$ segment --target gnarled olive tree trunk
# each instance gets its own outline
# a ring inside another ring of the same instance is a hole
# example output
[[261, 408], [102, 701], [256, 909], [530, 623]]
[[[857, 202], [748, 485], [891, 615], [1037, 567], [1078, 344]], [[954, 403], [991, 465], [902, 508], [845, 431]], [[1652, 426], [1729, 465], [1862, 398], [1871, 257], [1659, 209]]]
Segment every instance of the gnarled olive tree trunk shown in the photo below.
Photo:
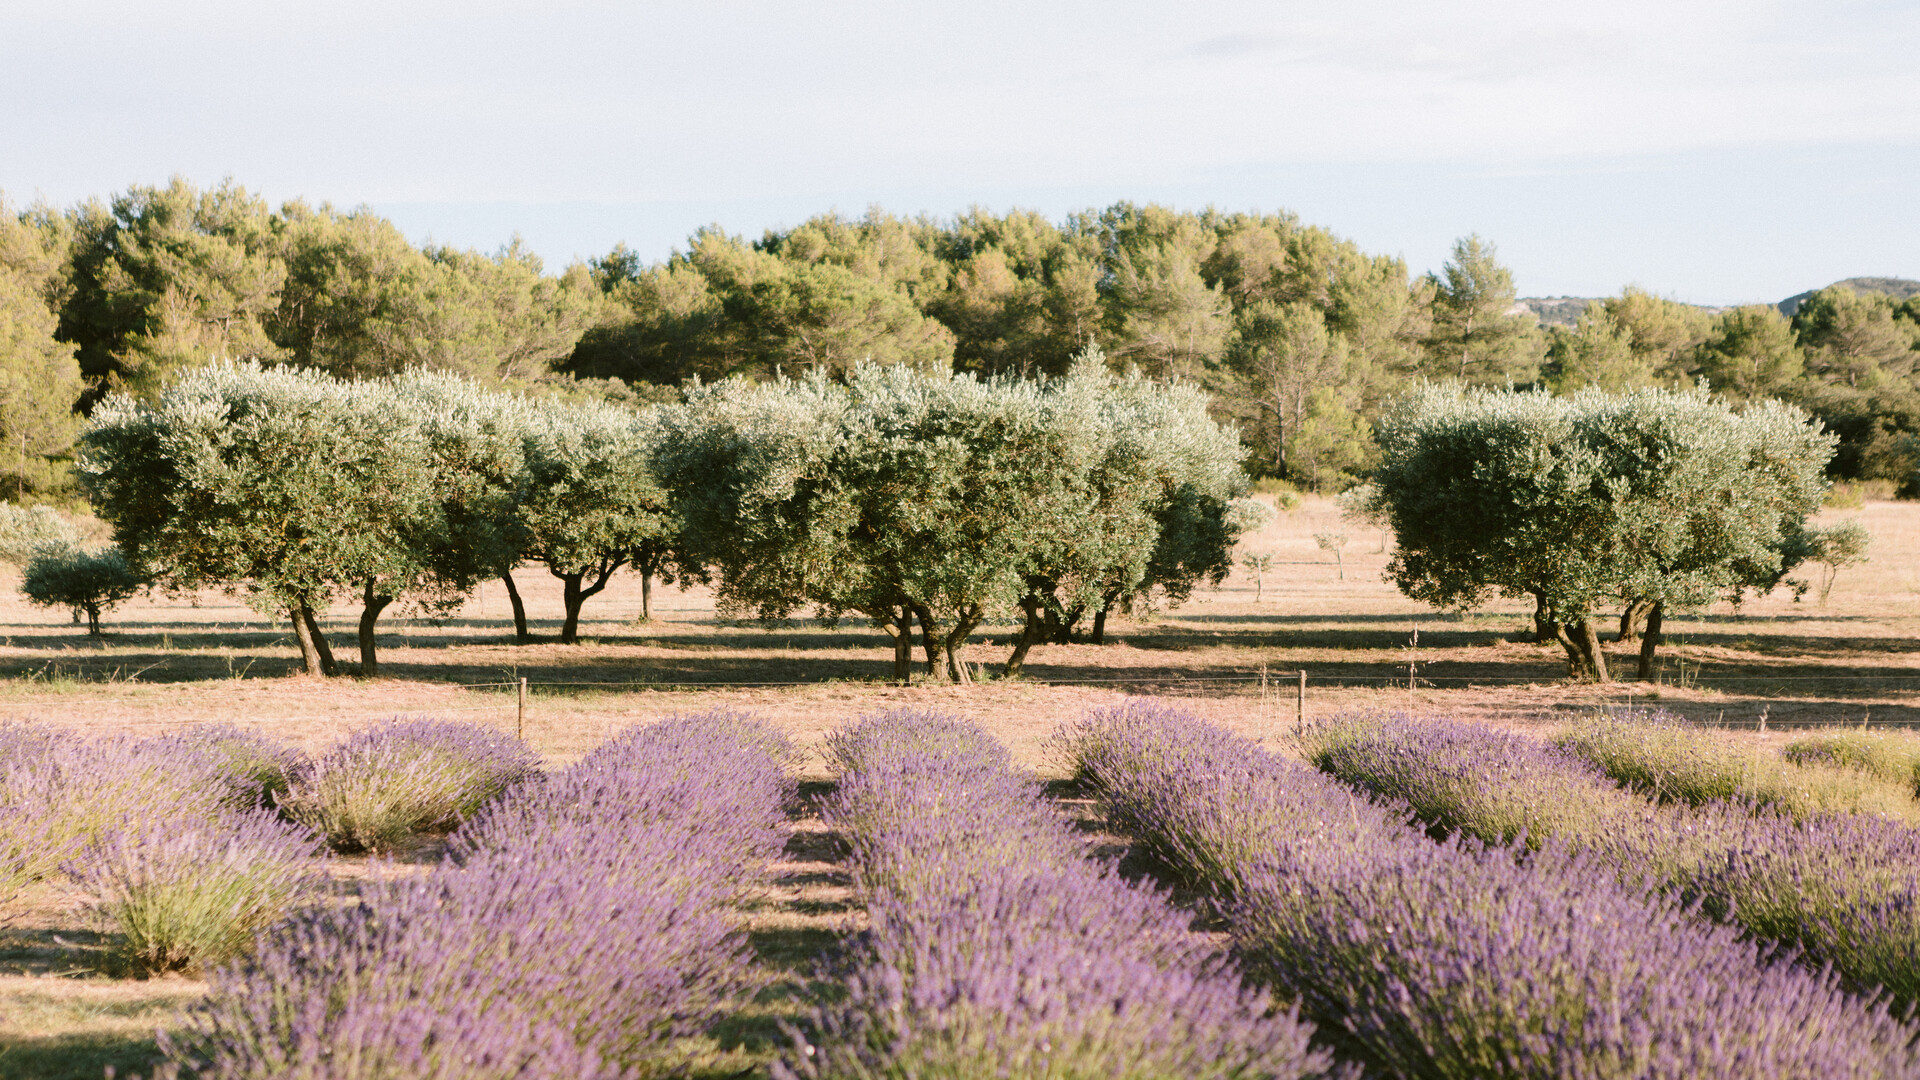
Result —
[[[604, 590], [613, 573], [628, 561], [624, 556], [616, 558], [602, 558], [596, 566], [580, 572], [565, 572], [549, 566], [550, 572], [563, 582], [563, 599], [565, 613], [560, 639], [563, 644], [577, 644], [579, 616], [585, 600]], [[592, 584], [586, 583], [589, 574], [593, 576]]]
[[1637, 677], [1643, 681], [1650, 681], [1653, 676], [1653, 663], [1656, 649], [1661, 642], [1664, 605], [1662, 601], [1654, 601], [1647, 612], [1644, 629], [1641, 635]]
[[1584, 617], [1574, 621], [1566, 621], [1556, 624], [1556, 636], [1567, 653], [1569, 664], [1569, 676], [1575, 680], [1608, 683], [1610, 678], [1598, 634], [1590, 618]]
[[363, 608], [358, 625], [358, 640], [361, 657], [361, 675], [371, 677], [378, 675], [376, 628], [378, 617], [394, 600], [394, 596], [375, 593], [375, 581], [370, 578], [365, 583], [363, 591]]
[[1616, 642], [1629, 643], [1637, 641], [1648, 622], [1650, 613], [1657, 602], [1644, 598], [1635, 598], [1628, 601], [1621, 614]]

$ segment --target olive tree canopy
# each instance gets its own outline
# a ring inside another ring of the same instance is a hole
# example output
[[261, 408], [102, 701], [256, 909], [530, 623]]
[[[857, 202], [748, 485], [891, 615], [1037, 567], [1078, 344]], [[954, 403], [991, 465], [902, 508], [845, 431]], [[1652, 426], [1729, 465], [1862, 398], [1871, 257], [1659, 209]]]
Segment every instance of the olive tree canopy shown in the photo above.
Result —
[[98, 406], [81, 444], [78, 467], [83, 485], [135, 573], [165, 587], [186, 590], [215, 586], [239, 593], [257, 610], [288, 615], [310, 674], [332, 673], [331, 655], [315, 617], [340, 590], [363, 590], [375, 581], [410, 578], [420, 570], [417, 534], [433, 507], [432, 473], [419, 428], [380, 385], [339, 383], [321, 373], [221, 363], [185, 372], [148, 404], [125, 395], [111, 395]]
[[1641, 654], [1642, 677], [1649, 675], [1662, 609], [1699, 607], [1729, 593], [1774, 587], [1804, 550], [1803, 529], [1827, 488], [1822, 472], [1836, 442], [1798, 410], [1769, 400], [1739, 411], [1701, 390], [1644, 390], [1615, 396], [1591, 390], [1560, 398], [1541, 392], [1479, 391], [1429, 387], [1393, 403], [1378, 428], [1384, 458], [1376, 473], [1377, 503], [1399, 540], [1388, 571], [1405, 594], [1437, 605], [1468, 606], [1492, 594], [1536, 599], [1568, 655], [1572, 674], [1606, 681], [1608, 674], [1592, 619], [1599, 608], [1616, 599], [1647, 603], [1652, 609]]

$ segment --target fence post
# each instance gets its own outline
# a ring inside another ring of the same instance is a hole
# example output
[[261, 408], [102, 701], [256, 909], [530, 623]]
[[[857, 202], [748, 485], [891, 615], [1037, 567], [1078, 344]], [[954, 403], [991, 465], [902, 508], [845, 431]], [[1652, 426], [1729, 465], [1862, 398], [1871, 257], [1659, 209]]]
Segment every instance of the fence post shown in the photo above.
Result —
[[528, 682], [526, 677], [519, 677], [517, 687], [516, 737], [524, 740], [524, 725]]
[[1298, 672], [1298, 688], [1296, 704], [1296, 735], [1304, 734], [1304, 723], [1307, 677], [1307, 672], [1303, 669]]

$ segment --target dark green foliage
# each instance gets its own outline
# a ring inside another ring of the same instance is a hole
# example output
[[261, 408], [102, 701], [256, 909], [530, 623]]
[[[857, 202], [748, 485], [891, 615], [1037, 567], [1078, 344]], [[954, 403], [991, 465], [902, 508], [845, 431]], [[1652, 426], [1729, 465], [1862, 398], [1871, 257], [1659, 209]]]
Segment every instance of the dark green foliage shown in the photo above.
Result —
[[[1793, 408], [1768, 401], [1738, 412], [1702, 391], [1641, 391], [1614, 396], [1590, 390], [1570, 396], [1428, 388], [1397, 402], [1380, 425], [1384, 462], [1376, 472], [1377, 502], [1399, 540], [1389, 571], [1406, 595], [1441, 606], [1471, 606], [1491, 593], [1536, 600], [1556, 617], [1554, 632], [1566, 648], [1574, 674], [1608, 678], [1591, 619], [1601, 606], [1622, 597], [1669, 609], [1696, 608], [1726, 594], [1773, 587], [1805, 552], [1804, 521], [1818, 508], [1826, 487], [1821, 473], [1835, 442]], [[1654, 622], [1642, 647], [1644, 678], [1659, 634]]]
[[20, 588], [29, 601], [41, 606], [70, 608], [86, 613], [90, 635], [101, 634], [100, 616], [103, 612], [132, 597], [146, 584], [130, 567], [120, 551], [114, 548], [90, 551], [74, 546], [48, 545], [39, 549], [26, 564]]

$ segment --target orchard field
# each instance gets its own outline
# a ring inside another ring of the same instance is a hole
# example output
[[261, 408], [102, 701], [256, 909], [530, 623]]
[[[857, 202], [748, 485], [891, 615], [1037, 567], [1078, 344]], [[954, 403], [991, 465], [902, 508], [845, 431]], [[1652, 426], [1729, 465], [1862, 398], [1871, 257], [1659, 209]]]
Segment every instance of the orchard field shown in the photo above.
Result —
[[[1669, 617], [1656, 681], [1569, 684], [1561, 648], [1527, 640], [1531, 606], [1512, 602], [1465, 613], [1435, 613], [1382, 582], [1383, 537], [1344, 523], [1333, 502], [1311, 497], [1239, 543], [1239, 552], [1274, 556], [1258, 584], [1245, 568], [1180, 607], [1110, 622], [1107, 645], [1036, 645], [1021, 680], [994, 679], [1016, 627], [988, 621], [965, 652], [983, 675], [975, 685], [888, 685], [893, 650], [886, 635], [854, 617], [831, 629], [803, 619], [772, 626], [716, 619], [709, 590], [653, 587], [651, 621], [639, 622], [639, 581], [626, 573], [585, 606], [579, 645], [558, 645], [559, 584], [533, 571], [520, 576], [537, 641], [515, 646], [502, 587], [486, 584], [454, 615], [436, 623], [391, 613], [381, 625], [381, 679], [309, 679], [288, 630], [221, 594], [140, 597], [109, 614], [104, 639], [7, 591], [0, 603], [0, 716], [103, 735], [157, 736], [196, 724], [226, 723], [315, 754], [387, 716], [428, 716], [520, 732], [547, 770], [564, 770], [630, 726], [721, 707], [751, 711], [801, 752], [784, 765], [802, 784], [779, 829], [785, 849], [743, 903], [762, 986], [748, 1003], [675, 1052], [697, 1076], [762, 1075], [783, 1044], [778, 1021], [799, 1019], [816, 959], [868, 925], [863, 909], [876, 893], [832, 783], [848, 776], [844, 742], [836, 766], [828, 734], [884, 709], [943, 710], [974, 722], [1009, 753], [1012, 773], [1039, 776], [1097, 858], [1119, 855], [1145, 836], [1137, 805], [1131, 835], [1100, 815], [1116, 794], [1071, 782], [1054, 734], [1094, 710], [1152, 694], [1281, 755], [1296, 757], [1296, 671], [1308, 671], [1305, 711], [1311, 724], [1382, 708], [1467, 721], [1541, 742], [1608, 705], [1657, 705], [1701, 724], [1736, 729], [1715, 737], [1776, 751], [1804, 727], [1920, 725], [1920, 504], [1882, 501], [1822, 513], [1821, 523], [1857, 516], [1874, 535], [1870, 561], [1841, 572], [1824, 604], [1815, 590], [1796, 603], [1786, 589], [1743, 605]], [[116, 930], [67, 887], [35, 885], [0, 914], [0, 1076], [98, 1077], [104, 1065], [145, 1073], [154, 1052], [153, 1029], [209, 992], [199, 970], [136, 978], [113, 960]], [[348, 898], [383, 880], [431, 875], [445, 841], [427, 835], [394, 845], [384, 855], [334, 854], [316, 895]], [[1393, 799], [1410, 796], [1360, 769], [1320, 765], [1344, 781]], [[338, 650], [352, 642], [354, 612], [344, 607], [323, 620]], [[1345, 531], [1338, 559], [1315, 535]], [[530, 689], [523, 712], [516, 697], [521, 677]]]

